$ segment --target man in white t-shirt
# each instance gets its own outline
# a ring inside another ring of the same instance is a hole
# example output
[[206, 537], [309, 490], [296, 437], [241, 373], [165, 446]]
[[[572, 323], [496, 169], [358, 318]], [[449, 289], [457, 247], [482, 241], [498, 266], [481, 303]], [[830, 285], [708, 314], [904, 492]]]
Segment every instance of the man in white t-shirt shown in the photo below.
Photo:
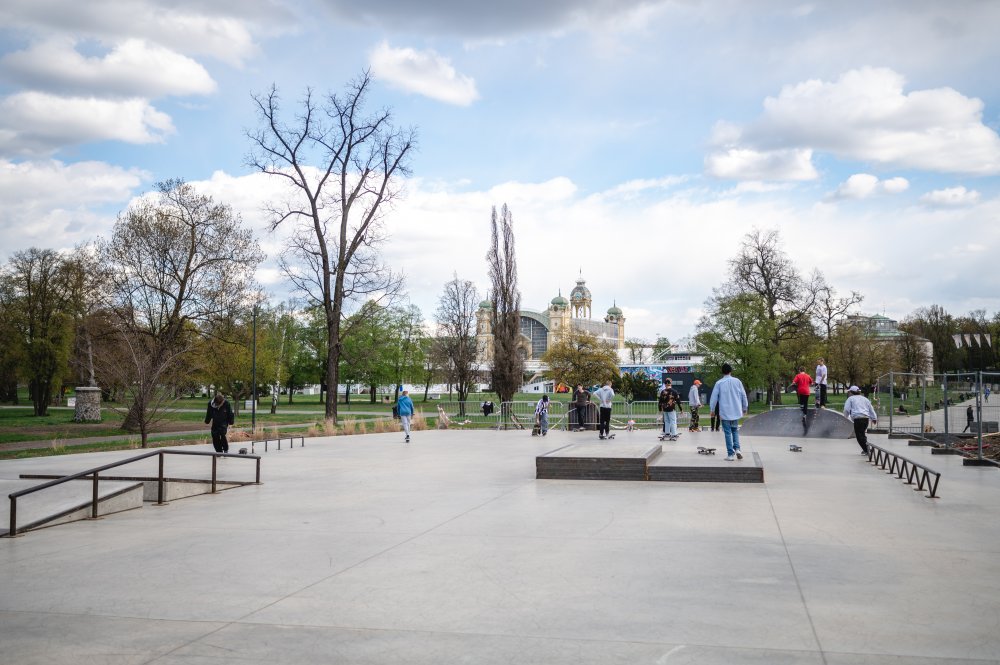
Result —
[[828, 371], [823, 358], [819, 358], [816, 370], [815, 379], [815, 383], [817, 387], [816, 396], [816, 408], [825, 408], [827, 401], [827, 389]]

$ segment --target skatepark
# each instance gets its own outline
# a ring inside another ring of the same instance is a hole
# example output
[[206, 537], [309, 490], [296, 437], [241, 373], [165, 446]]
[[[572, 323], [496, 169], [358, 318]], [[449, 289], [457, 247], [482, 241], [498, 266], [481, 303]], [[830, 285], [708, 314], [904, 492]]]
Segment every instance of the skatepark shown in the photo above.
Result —
[[[871, 442], [937, 469], [942, 477], [935, 500], [870, 463], [852, 439], [753, 435], [749, 419], [742, 440], [745, 459], [736, 463], [697, 453], [697, 446], [725, 448], [721, 432], [685, 432], [677, 442], [659, 442], [654, 431], [619, 432], [614, 441], [599, 442], [593, 433], [552, 431], [544, 439], [521, 431], [421, 431], [406, 446], [399, 433], [308, 439], [305, 446], [261, 453], [261, 484], [254, 483], [251, 460], [219, 459], [219, 479], [232, 489], [176, 499], [0, 539], [3, 581], [0, 597], [0, 661], [12, 663], [427, 663], [964, 663], [1000, 663], [997, 621], [1000, 592], [1000, 469], [963, 466], [959, 456], [931, 456], [929, 450], [874, 434]], [[556, 449], [599, 446], [612, 450], [662, 448], [657, 457], [710, 470], [760, 464], [764, 482], [538, 479], [536, 461]], [[12, 482], [24, 473], [55, 475], [82, 471], [137, 451], [0, 461], [0, 480]], [[200, 459], [184, 461], [186, 474], [204, 473], [209, 466]]]

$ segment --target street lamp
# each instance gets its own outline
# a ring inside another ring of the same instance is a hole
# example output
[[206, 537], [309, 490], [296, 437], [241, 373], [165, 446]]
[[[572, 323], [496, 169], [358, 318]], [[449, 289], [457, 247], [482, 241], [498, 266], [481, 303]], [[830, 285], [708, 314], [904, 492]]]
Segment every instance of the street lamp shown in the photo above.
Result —
[[252, 394], [251, 417], [251, 437], [255, 437], [256, 428], [255, 424], [256, 420], [257, 387], [256, 376], [256, 358], [257, 336], [257, 317], [258, 305], [256, 302], [253, 309], [252, 324]]

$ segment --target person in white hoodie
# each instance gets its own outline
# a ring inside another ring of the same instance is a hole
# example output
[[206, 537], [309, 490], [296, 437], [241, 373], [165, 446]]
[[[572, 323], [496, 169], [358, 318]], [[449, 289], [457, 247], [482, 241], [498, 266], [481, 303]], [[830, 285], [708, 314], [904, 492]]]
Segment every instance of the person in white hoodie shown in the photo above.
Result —
[[851, 386], [848, 391], [850, 395], [844, 404], [844, 415], [853, 421], [854, 425], [855, 436], [863, 454], [867, 455], [869, 451], [866, 434], [869, 424], [877, 424], [877, 414], [871, 402], [861, 394], [861, 390], [856, 386]]

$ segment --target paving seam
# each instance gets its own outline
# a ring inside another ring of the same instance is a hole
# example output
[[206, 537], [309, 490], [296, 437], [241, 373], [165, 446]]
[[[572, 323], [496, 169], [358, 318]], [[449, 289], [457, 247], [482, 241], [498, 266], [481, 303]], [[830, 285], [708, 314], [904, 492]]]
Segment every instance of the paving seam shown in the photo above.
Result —
[[178, 646], [143, 663], [143, 665], [149, 665], [165, 657], [172, 655], [179, 650], [197, 643], [210, 636], [232, 625], [237, 624], [254, 623], [243, 621], [248, 617], [293, 596], [376, 558], [397, 548], [407, 544], [449, 523], [523, 488], [536, 483], [535, 478], [509, 489], [463, 512], [453, 516], [442, 522], [371, 555], [353, 564], [335, 572], [269, 603], [257, 608], [241, 617], [231, 621], [224, 621], [221, 626], [198, 637]]
[[802, 602], [803, 608], [808, 619], [809, 623], [819, 654], [824, 665], [828, 665], [825, 651], [818, 636], [815, 625], [807, 604], [796, 569], [788, 548], [787, 543], [768, 488], [765, 483], [764, 488], [770, 505], [786, 556]]

